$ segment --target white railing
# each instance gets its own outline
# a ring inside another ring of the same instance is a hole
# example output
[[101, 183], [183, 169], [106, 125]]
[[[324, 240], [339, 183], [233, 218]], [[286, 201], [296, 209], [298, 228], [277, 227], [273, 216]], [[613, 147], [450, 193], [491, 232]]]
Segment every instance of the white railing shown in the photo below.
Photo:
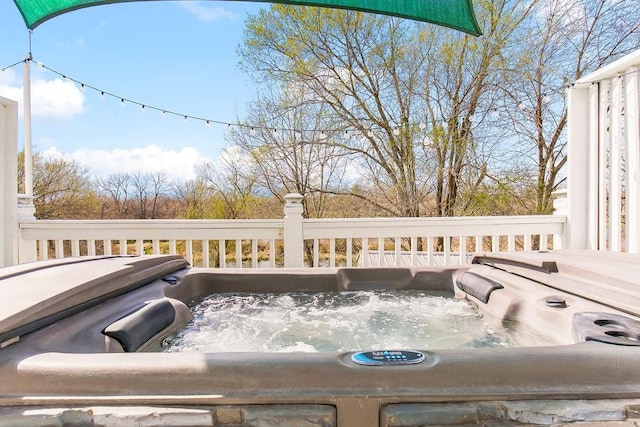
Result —
[[568, 140], [569, 144], [568, 159], [568, 247], [640, 253], [640, 50], [631, 54], [575, 82], [568, 91]]
[[458, 265], [467, 263], [474, 253], [492, 251], [541, 250], [563, 248], [566, 216], [534, 216], [427, 218], [302, 219], [302, 196], [292, 194], [284, 208], [284, 219], [260, 220], [88, 220], [81, 221], [53, 220], [23, 221], [20, 225], [21, 239], [24, 245], [33, 249], [27, 261], [74, 256], [101, 255], [183, 254], [193, 266], [250, 268], [261, 267], [346, 266], [350, 267], [418, 265]]

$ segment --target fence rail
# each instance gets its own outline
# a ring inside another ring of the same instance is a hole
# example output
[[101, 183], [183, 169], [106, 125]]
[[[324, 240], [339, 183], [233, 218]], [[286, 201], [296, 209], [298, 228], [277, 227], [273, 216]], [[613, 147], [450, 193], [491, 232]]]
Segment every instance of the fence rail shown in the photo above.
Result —
[[193, 266], [229, 268], [346, 266], [350, 267], [420, 265], [450, 265], [465, 264], [475, 252], [559, 249], [563, 247], [566, 216], [528, 216], [429, 218], [301, 219], [301, 196], [287, 201], [284, 219], [260, 220], [52, 220], [24, 221], [20, 223], [20, 238], [24, 246], [30, 246], [26, 261], [89, 255], [183, 254]]

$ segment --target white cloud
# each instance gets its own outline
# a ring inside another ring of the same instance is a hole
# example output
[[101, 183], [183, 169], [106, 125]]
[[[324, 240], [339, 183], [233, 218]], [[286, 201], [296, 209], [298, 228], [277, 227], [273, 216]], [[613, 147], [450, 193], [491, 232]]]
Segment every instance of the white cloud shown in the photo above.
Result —
[[77, 88], [74, 83], [60, 79], [56, 79], [52, 81], [37, 80], [31, 84], [32, 114], [35, 117], [69, 118], [77, 114], [84, 114], [84, 103], [85, 97], [81, 90]]
[[223, 7], [218, 6], [212, 7], [203, 5], [201, 2], [179, 2], [178, 4], [199, 20], [205, 22], [212, 22], [223, 19], [235, 20], [235, 15]]
[[91, 175], [98, 177], [104, 177], [110, 174], [122, 172], [165, 172], [169, 179], [183, 181], [195, 178], [195, 165], [207, 161], [194, 147], [185, 147], [179, 150], [164, 150], [154, 144], [143, 148], [105, 150], [88, 148], [81, 148], [69, 154], [63, 154], [55, 146], [42, 151], [43, 156], [50, 157], [63, 157], [70, 160], [74, 160], [88, 167]]
[[[81, 90], [72, 82], [60, 79], [56, 79], [49, 81], [42, 79], [34, 79], [31, 84], [31, 95], [32, 117], [41, 118], [68, 118], [85, 112], [84, 103], [85, 97]], [[16, 74], [11, 69], [0, 73], [0, 96], [15, 100], [22, 104], [23, 98], [23, 88], [17, 78]], [[20, 107], [20, 114], [22, 114], [22, 107]]]
[[0, 70], [0, 86], [6, 85], [7, 86], [14, 84], [17, 80], [16, 74], [14, 70], [10, 68], [10, 69], [3, 70], [5, 71]]

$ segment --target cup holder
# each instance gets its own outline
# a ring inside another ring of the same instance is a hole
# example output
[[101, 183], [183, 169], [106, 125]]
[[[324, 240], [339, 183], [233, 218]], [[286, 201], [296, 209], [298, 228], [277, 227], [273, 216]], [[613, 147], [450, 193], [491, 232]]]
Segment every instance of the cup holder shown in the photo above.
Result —
[[576, 342], [591, 341], [596, 341], [615, 345], [634, 346], [640, 346], [640, 321], [632, 318], [610, 313], [585, 312], [574, 314], [573, 321], [573, 335]]

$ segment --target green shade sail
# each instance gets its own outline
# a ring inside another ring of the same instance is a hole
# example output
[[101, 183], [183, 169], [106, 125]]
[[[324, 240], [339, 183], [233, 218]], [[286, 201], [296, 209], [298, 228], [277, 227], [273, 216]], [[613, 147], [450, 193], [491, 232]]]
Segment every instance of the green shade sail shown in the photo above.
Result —
[[[432, 23], [456, 29], [476, 36], [482, 34], [475, 17], [471, 0], [280, 0], [267, 2], [274, 3], [346, 9], [383, 14]], [[153, 1], [151, 0], [14, 0], [28, 28], [33, 29], [47, 20], [64, 13], [86, 7], [129, 1]], [[266, 0], [252, 0], [266, 2]]]

